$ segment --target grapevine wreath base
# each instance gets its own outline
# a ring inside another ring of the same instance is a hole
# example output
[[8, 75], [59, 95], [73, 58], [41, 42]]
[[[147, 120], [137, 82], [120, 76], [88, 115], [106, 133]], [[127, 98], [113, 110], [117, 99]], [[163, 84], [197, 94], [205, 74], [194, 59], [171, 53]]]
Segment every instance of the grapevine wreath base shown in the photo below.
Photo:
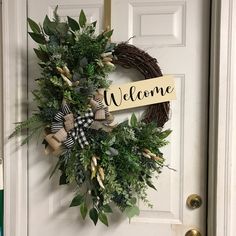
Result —
[[[117, 59], [113, 63], [120, 65], [125, 68], [133, 68], [137, 70], [142, 73], [145, 79], [148, 79], [163, 76], [160, 67], [158, 66], [156, 58], [151, 57], [148, 53], [132, 45], [125, 43], [120, 43], [115, 47], [114, 54]], [[163, 127], [166, 122], [168, 121], [169, 117], [169, 102], [165, 102], [163, 103], [159, 103], [149, 106], [146, 111], [144, 115], [143, 121], [147, 123], [156, 122], [158, 127]]]
[[140, 49], [127, 43], [114, 44], [109, 41], [113, 31], [105, 31], [98, 35], [95, 34], [96, 22], [88, 23], [85, 14], [81, 11], [78, 22], [68, 16], [67, 22], [61, 22], [55, 8], [53, 21], [46, 16], [42, 26], [30, 19], [27, 20], [32, 31], [29, 34], [39, 47], [34, 50], [40, 61], [41, 76], [36, 79], [37, 87], [32, 93], [38, 108], [28, 120], [18, 123], [11, 137], [26, 132], [26, 137], [22, 144], [24, 144], [36, 134], [42, 133], [46, 154], [58, 156], [58, 162], [52, 173], [52, 176], [59, 168], [60, 174], [60, 185], [69, 184], [76, 184], [75, 195], [69, 207], [79, 206], [83, 220], [88, 215], [96, 226], [98, 220], [108, 226], [107, 214], [112, 212], [111, 204], [117, 207], [130, 219], [134, 216], [139, 214], [139, 209], [137, 203], [138, 199], [143, 201], [151, 207], [146, 194], [148, 187], [155, 188], [152, 182], [152, 177], [160, 174], [164, 164], [164, 158], [160, 148], [167, 144], [166, 137], [170, 134], [171, 130], [163, 130], [163, 126], [168, 119], [169, 109], [169, 102], [162, 103], [149, 106], [142, 119], [138, 120], [133, 113], [131, 120], [116, 124], [113, 116], [103, 102], [103, 93], [111, 84], [108, 78], [109, 73], [115, 70], [117, 64], [125, 68], [134, 68], [141, 72], [145, 79], [163, 76], [155, 58]]

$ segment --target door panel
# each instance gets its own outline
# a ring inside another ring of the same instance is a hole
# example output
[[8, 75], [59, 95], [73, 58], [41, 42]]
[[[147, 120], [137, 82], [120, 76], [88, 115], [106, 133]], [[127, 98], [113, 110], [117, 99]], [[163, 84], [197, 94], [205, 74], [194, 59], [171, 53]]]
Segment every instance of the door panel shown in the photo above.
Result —
[[[185, 203], [188, 196], [192, 193], [199, 193], [203, 199], [205, 199], [206, 179], [206, 165], [207, 155], [206, 151], [207, 141], [207, 100], [208, 78], [209, 1], [164, 1], [128, 0], [122, 1], [114, 0], [112, 3], [112, 26], [115, 30], [113, 40], [116, 41], [126, 41], [129, 37], [132, 43], [142, 48], [153, 56], [157, 58], [164, 74], [170, 74], [175, 77], [177, 86], [177, 100], [171, 103], [171, 120], [167, 123], [165, 127], [171, 128], [173, 132], [170, 138], [170, 143], [169, 147], [165, 148], [165, 154], [168, 158], [167, 163], [178, 171], [165, 170], [159, 180], [157, 193], [150, 193], [150, 196], [155, 206], [153, 210], [147, 212], [147, 208], [142, 208], [140, 216], [134, 220], [144, 225], [148, 222], [154, 223], [150, 226], [156, 228], [156, 233], [160, 235], [184, 235], [188, 228], [192, 227], [199, 228], [203, 236], [205, 231], [205, 201], [203, 206], [199, 209], [194, 211], [188, 210]], [[119, 16], [119, 12], [123, 12], [125, 16], [121, 16], [127, 24], [121, 24]], [[160, 226], [164, 222], [166, 230], [164, 234]]]
[[[170, 145], [163, 150], [168, 162], [165, 162], [177, 171], [173, 171], [165, 168], [159, 179], [155, 180], [158, 191], [149, 190], [149, 199], [155, 206], [151, 209], [140, 203], [141, 212], [139, 217], [134, 218], [131, 224], [118, 213], [110, 218], [110, 225], [108, 229], [99, 223], [95, 228], [90, 221], [82, 221], [79, 216], [79, 208], [67, 209], [73, 194], [73, 188], [58, 186], [58, 176], [48, 179], [52, 166], [57, 161], [52, 157], [45, 157], [43, 153], [43, 147], [33, 142], [29, 146], [29, 187], [28, 191], [29, 207], [29, 236], [35, 236], [48, 235], [52, 236], [77, 235], [87, 236], [94, 235], [137, 235], [183, 236], [189, 228], [199, 228], [203, 236], [205, 232], [206, 184], [207, 142], [207, 106], [209, 27], [210, 0], [187, 1], [133, 0], [112, 0], [112, 27], [114, 31], [113, 41], [125, 41], [134, 36], [129, 42], [141, 48], [156, 57], [164, 74], [170, 74], [175, 77], [177, 90], [177, 100], [171, 103], [171, 120], [164, 126], [173, 130], [170, 139]], [[46, 13], [51, 17], [54, 7], [58, 5], [58, 12], [62, 18], [68, 15], [74, 17], [79, 15], [80, 9], [84, 9], [90, 21], [98, 20], [98, 31], [102, 30], [103, 14], [103, 1], [97, 0], [88, 1], [84, 0], [43, 0], [39, 2], [28, 0], [28, 16], [41, 23]], [[118, 68], [116, 72], [110, 76], [114, 83], [123, 83], [143, 79], [141, 75], [135, 71]], [[36, 45], [29, 39], [28, 63], [29, 67], [29, 91], [34, 87], [33, 80], [39, 75], [39, 69], [32, 48]], [[203, 199], [204, 204], [201, 208], [194, 211], [188, 210], [185, 203], [188, 196], [193, 193], [198, 193]], [[116, 120], [121, 121], [129, 116], [133, 111], [140, 115], [144, 108], [125, 111], [116, 114]], [[34, 109], [33, 105], [30, 110]]]

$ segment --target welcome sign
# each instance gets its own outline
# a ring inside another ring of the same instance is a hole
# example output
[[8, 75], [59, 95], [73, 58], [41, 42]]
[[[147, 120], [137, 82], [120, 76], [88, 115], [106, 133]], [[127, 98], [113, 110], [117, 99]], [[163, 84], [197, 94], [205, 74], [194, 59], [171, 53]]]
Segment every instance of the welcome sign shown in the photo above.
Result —
[[112, 85], [109, 89], [104, 91], [104, 103], [108, 108], [110, 112], [115, 111], [131, 108], [149, 105], [152, 104], [165, 102], [177, 99], [176, 98], [176, 90], [174, 80], [174, 78], [170, 76], [164, 76], [160, 77], [125, 84], [117, 85]]

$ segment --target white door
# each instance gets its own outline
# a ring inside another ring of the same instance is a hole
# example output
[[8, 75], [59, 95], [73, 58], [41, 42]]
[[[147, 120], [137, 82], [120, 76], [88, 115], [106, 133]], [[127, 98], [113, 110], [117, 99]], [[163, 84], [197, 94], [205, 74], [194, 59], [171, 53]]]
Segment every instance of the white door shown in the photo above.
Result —
[[[183, 236], [189, 229], [198, 228], [202, 235], [206, 235], [206, 194], [207, 136], [207, 118], [209, 35], [210, 0], [170, 0], [112, 0], [112, 28], [115, 28], [113, 41], [124, 41], [133, 36], [137, 36], [129, 42], [145, 50], [157, 59], [164, 74], [170, 74], [175, 77], [177, 86], [177, 100], [171, 103], [171, 120], [165, 125], [174, 131], [169, 139], [171, 144], [164, 150], [167, 161], [176, 171], [171, 171], [166, 168], [157, 183], [157, 192], [149, 190], [149, 198], [155, 207], [150, 209], [141, 204], [141, 211], [140, 216], [133, 219], [131, 224], [118, 214], [110, 218], [110, 224], [108, 228], [99, 223], [95, 228], [90, 220], [82, 221], [79, 216], [79, 209], [69, 209], [68, 206], [73, 195], [72, 188], [59, 186], [57, 176], [50, 180], [48, 179], [53, 164], [57, 161], [52, 157], [45, 157], [43, 153], [43, 147], [33, 142], [29, 146], [29, 155], [28, 176], [29, 180], [28, 193], [28, 224], [29, 236], [73, 236], [77, 235], [86, 236], [100, 235], [105, 236], [139, 236], [143, 235], [152, 236]], [[59, 4], [58, 13], [63, 17], [67, 16], [78, 17], [80, 10], [83, 9], [91, 21], [98, 20], [98, 29], [102, 31], [103, 13], [103, 0], [43, 0], [39, 1], [28, 0], [28, 16], [41, 23], [46, 13], [51, 17], [54, 7]], [[29, 91], [33, 89], [33, 81], [39, 73], [37, 62], [32, 49], [35, 45], [29, 37], [28, 49]], [[141, 75], [132, 71], [120, 70], [112, 75], [112, 79], [121, 82], [132, 80], [142, 79]], [[193, 210], [187, 209], [186, 200], [191, 193], [198, 193], [203, 198], [203, 205], [199, 209]], [[117, 118], [122, 120], [124, 115]], [[127, 111], [125, 115], [130, 115]]]

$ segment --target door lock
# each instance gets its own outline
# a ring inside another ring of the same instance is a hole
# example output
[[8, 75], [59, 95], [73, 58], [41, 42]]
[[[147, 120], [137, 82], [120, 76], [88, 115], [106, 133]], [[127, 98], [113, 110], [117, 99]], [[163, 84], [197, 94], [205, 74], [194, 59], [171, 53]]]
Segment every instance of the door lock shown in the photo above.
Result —
[[202, 199], [199, 195], [195, 194], [190, 195], [187, 199], [187, 203], [186, 201], [188, 207], [191, 209], [196, 209], [201, 207], [202, 203]]
[[198, 230], [194, 229], [192, 229], [188, 231], [185, 235], [186, 236], [201, 236], [201, 234]]

